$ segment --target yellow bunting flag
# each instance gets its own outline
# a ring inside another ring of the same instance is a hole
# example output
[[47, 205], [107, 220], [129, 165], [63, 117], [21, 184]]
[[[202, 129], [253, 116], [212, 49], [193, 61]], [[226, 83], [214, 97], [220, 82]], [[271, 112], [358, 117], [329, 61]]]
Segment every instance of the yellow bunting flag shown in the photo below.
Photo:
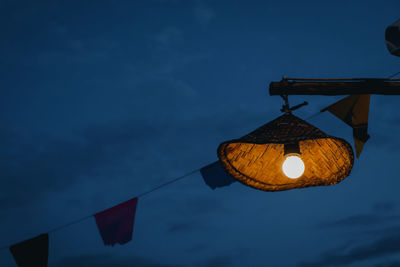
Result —
[[340, 119], [353, 128], [353, 135], [356, 151], [357, 159], [360, 155], [364, 145], [370, 137], [367, 132], [370, 98], [369, 94], [364, 95], [352, 95], [345, 98], [321, 110], [321, 112], [328, 111]]

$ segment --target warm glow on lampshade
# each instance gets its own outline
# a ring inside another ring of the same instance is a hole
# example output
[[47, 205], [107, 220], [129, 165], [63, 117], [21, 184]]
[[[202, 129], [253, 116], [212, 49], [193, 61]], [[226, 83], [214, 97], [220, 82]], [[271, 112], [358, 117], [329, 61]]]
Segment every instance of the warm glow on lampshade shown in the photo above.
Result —
[[218, 147], [218, 156], [224, 168], [230, 175], [244, 184], [264, 191], [278, 191], [311, 186], [336, 184], [349, 175], [353, 165], [353, 151], [349, 143], [340, 138], [330, 136], [308, 123], [291, 114], [285, 114], [250, 133], [242, 138], [225, 142]]

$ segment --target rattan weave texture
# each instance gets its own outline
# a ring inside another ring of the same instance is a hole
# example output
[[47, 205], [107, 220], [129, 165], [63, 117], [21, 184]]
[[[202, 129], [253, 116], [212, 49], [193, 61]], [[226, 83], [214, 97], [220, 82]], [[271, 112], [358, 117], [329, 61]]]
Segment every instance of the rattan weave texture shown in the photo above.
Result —
[[[228, 173], [243, 184], [265, 191], [280, 191], [311, 186], [328, 185], [337, 184], [350, 174], [354, 160], [353, 151], [350, 144], [346, 141], [340, 138], [330, 136], [303, 120], [291, 114], [286, 114], [264, 125], [252, 132], [242, 138], [229, 141], [220, 144], [217, 151], [218, 156], [223, 166]], [[291, 179], [285, 176], [282, 171], [282, 164], [285, 159], [284, 154], [284, 144], [294, 143], [299, 142], [301, 157], [305, 165], [305, 170], [303, 175], [297, 179]]]

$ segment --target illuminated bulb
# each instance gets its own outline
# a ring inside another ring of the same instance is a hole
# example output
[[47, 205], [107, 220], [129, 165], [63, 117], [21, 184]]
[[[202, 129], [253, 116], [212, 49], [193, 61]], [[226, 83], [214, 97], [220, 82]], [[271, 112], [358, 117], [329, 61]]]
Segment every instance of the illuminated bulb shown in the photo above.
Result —
[[304, 173], [305, 167], [305, 166], [302, 160], [299, 156], [293, 155], [289, 155], [291, 156], [286, 157], [285, 161], [283, 162], [282, 169], [284, 173], [288, 178], [295, 179], [300, 177]]

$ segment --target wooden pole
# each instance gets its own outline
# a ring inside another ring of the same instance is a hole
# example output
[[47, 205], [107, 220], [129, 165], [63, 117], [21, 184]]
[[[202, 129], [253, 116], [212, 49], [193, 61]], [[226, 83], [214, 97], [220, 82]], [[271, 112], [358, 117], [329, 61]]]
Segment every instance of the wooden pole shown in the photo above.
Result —
[[292, 78], [284, 78], [279, 82], [271, 82], [269, 87], [270, 95], [349, 95], [370, 94], [391, 95], [400, 95], [400, 79], [386, 79], [364, 78], [342, 79], [314, 79]]

